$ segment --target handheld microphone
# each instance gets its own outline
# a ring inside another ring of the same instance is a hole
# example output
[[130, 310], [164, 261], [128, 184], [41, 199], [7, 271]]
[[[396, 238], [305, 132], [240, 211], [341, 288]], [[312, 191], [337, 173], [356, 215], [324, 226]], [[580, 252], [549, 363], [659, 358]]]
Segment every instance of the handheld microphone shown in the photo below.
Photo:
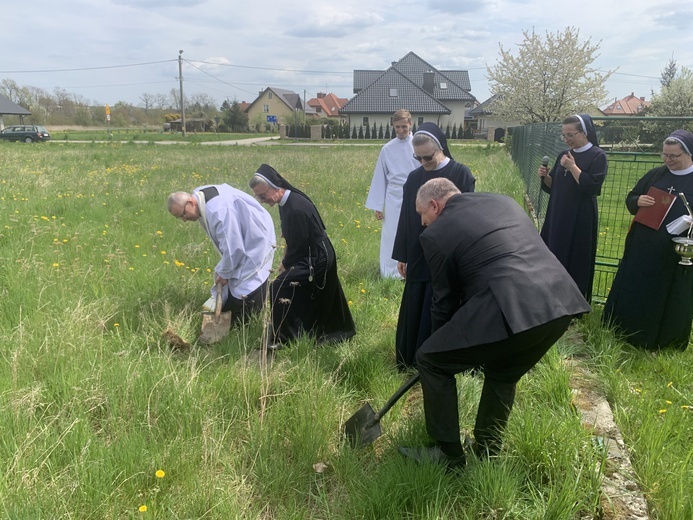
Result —
[[549, 163], [550, 159], [548, 156], [544, 156], [542, 159], [542, 167], [547, 168]]

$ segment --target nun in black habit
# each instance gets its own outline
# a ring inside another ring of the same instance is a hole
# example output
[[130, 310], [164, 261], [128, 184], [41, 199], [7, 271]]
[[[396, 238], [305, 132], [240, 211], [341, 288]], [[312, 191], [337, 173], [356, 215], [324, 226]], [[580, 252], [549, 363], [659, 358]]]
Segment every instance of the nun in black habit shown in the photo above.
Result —
[[675, 253], [673, 235], [668, 232], [666, 225], [688, 213], [684, 203], [676, 194], [683, 193], [689, 202], [693, 202], [693, 134], [685, 130], [676, 130], [664, 141], [662, 157], [665, 165], [650, 170], [640, 179], [626, 197], [626, 207], [633, 216], [642, 208], [656, 204], [654, 198], [648, 195], [649, 188], [654, 187], [672, 194], [674, 201], [661, 225], [656, 230], [634, 220], [626, 237], [624, 252], [604, 309], [603, 320], [607, 325], [613, 325], [624, 335], [627, 342], [635, 346], [648, 349], [670, 347], [684, 351], [688, 346], [693, 316], [693, 266], [679, 265], [681, 258]]
[[419, 215], [416, 210], [416, 196], [419, 189], [424, 183], [433, 178], [443, 177], [449, 179], [462, 192], [474, 192], [475, 179], [468, 167], [453, 160], [447, 144], [445, 135], [438, 126], [430, 122], [425, 122], [420, 125], [413, 138], [414, 158], [420, 162], [421, 166], [410, 173], [403, 187], [403, 200], [393, 250], [392, 258], [398, 261], [398, 269], [406, 281], [400, 307], [396, 333], [396, 364], [401, 370], [415, 366], [415, 352], [431, 334], [431, 275], [418, 237], [424, 229]]
[[249, 184], [258, 200], [270, 206], [278, 204], [282, 235], [286, 244], [285, 253], [279, 267], [279, 274], [270, 287], [272, 315], [272, 333], [270, 339], [270, 347], [279, 348], [304, 334], [312, 335], [319, 343], [330, 343], [347, 339], [355, 335], [355, 326], [337, 274], [337, 263], [334, 249], [326, 233], [324, 224], [315, 206], [307, 196], [293, 186], [269, 165], [262, 164], [254, 175]]
[[559, 154], [552, 169], [540, 167], [538, 172], [540, 177], [542, 190], [550, 195], [541, 235], [547, 246], [554, 254], [572, 277], [586, 300], [591, 300], [598, 233], [598, 216], [597, 199], [606, 176], [608, 167], [606, 154], [599, 146], [595, 127], [590, 116], [586, 113], [567, 117], [563, 122], [561, 138], [569, 148]]

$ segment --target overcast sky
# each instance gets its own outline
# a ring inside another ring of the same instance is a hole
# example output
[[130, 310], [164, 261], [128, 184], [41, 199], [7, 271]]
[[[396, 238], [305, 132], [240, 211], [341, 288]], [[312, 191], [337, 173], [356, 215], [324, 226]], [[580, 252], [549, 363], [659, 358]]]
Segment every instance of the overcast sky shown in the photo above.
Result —
[[411, 51], [438, 69], [468, 69], [474, 96], [481, 102], [489, 96], [485, 67], [497, 63], [499, 44], [513, 51], [523, 39], [522, 30], [533, 30], [542, 35], [572, 26], [580, 29], [580, 39], [601, 42], [600, 55], [593, 65], [603, 71], [618, 69], [606, 86], [611, 100], [633, 93], [650, 99], [652, 90], [659, 91], [659, 75], [672, 55], [679, 67], [693, 68], [693, 2], [638, 0], [619, 2], [604, 0], [561, 1], [553, 0], [341, 0], [303, 0], [295, 3], [284, 0], [34, 0], [26, 1], [12, 0], [3, 5], [0, 29], [0, 80], [10, 78], [22, 86], [33, 86], [53, 91], [57, 86], [96, 104], [113, 104], [120, 100], [139, 105], [142, 93], [167, 93], [178, 88], [178, 54], [182, 50], [185, 95], [202, 92], [219, 100], [253, 101], [260, 90], [270, 86], [292, 90], [311, 99], [319, 92], [333, 92], [340, 97], [351, 98], [353, 69], [384, 70]]

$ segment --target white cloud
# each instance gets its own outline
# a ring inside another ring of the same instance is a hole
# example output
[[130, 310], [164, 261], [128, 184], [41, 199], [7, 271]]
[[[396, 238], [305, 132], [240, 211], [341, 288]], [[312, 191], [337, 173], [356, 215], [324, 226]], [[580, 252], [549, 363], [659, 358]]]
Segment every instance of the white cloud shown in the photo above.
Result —
[[[141, 93], [168, 92], [178, 84], [178, 50], [183, 48], [186, 62], [184, 73], [188, 92], [204, 92], [219, 98], [254, 99], [260, 89], [271, 85], [300, 92], [330, 91], [341, 97], [352, 97], [353, 69], [384, 69], [411, 50], [436, 67], [444, 69], [469, 68], [473, 94], [482, 100], [488, 96], [485, 66], [496, 63], [499, 43], [511, 50], [523, 39], [522, 30], [533, 30], [541, 35], [571, 26], [579, 28], [581, 38], [602, 43], [596, 66], [604, 70], [621, 67], [607, 85], [611, 98], [632, 92], [649, 97], [651, 88], [658, 88], [659, 73], [673, 53], [678, 65], [693, 67], [693, 48], [688, 31], [691, 9], [678, 3], [653, 4], [650, 0], [631, 0], [627, 8], [601, 0], [583, 0], [579, 9], [558, 9], [555, 0], [446, 0], [422, 2], [418, 0], [344, 0], [338, 4], [312, 0], [292, 4], [277, 0], [230, 5], [226, 0], [113, 0], [104, 3], [87, 0], [35, 0], [30, 3], [12, 2], [4, 7], [0, 48], [10, 49], [0, 64], [0, 77], [49, 90], [59, 86], [100, 103], [121, 100], [137, 103]], [[42, 35], [43, 46], [16, 46], [16, 40], [26, 38], [26, 20], [31, 20], [31, 31]], [[124, 68], [98, 69], [94, 67], [143, 64]], [[86, 71], [66, 72], [76, 68], [92, 68]], [[64, 72], [38, 73], [50, 69]]]

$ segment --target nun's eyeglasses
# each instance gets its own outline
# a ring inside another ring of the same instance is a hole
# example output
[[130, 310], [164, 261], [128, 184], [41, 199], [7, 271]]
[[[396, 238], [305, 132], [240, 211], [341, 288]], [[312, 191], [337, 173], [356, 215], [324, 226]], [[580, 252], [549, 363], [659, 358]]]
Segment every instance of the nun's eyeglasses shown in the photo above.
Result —
[[578, 134], [583, 132], [577, 131], [579, 132], [565, 134], [561, 134], [561, 140], [565, 141], [567, 139], [571, 139], [577, 135]]
[[261, 193], [255, 194], [254, 197], [259, 201], [263, 202], [269, 200], [269, 197], [268, 192], [270, 191], [270, 187], [268, 189]]
[[663, 160], [675, 160], [679, 158], [684, 153], [675, 154], [671, 154], [661, 153], [661, 156]]
[[424, 156], [419, 156], [415, 154], [413, 154], [413, 158], [418, 161], [421, 162], [427, 161], [426, 162], [432, 161], [437, 152], [437, 149], [432, 155]]

